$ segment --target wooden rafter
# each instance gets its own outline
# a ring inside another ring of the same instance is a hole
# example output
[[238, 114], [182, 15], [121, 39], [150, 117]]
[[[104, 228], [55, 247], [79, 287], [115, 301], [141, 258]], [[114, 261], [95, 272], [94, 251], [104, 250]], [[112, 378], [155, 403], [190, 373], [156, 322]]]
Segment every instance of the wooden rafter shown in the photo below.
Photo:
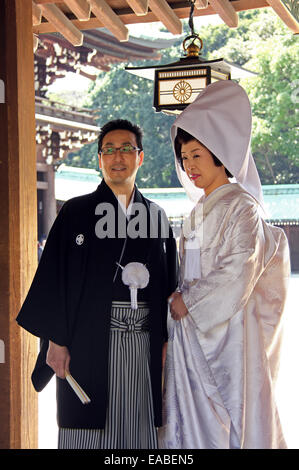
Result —
[[83, 33], [77, 28], [73, 24], [63, 13], [56, 5], [52, 4], [47, 4], [43, 5], [40, 5], [41, 10], [43, 15], [70, 43], [76, 46], [80, 46], [83, 42]]
[[128, 5], [129, 5], [137, 16], [142, 16], [147, 14], [148, 12], [148, 0], [127, 0]]
[[172, 34], [182, 34], [182, 24], [180, 20], [175, 13], [168, 4], [166, 0], [149, 0], [149, 6], [157, 18], [157, 19], [161, 21]]
[[91, 7], [92, 11], [98, 19], [102, 22], [104, 26], [108, 29], [116, 36], [119, 41], [127, 41], [129, 36], [129, 32], [127, 28], [118, 16], [107, 3], [103, 0], [88, 0]]
[[[148, 23], [160, 20], [164, 25], [168, 24], [167, 29], [175, 34], [179, 33], [178, 32], [177, 18], [181, 19], [189, 17], [190, 9], [190, 0], [168, 0], [163, 2], [159, 0], [151, 0], [153, 5], [158, 3], [159, 13], [154, 12], [154, 6], [146, 12], [146, 4], [147, 0], [106, 0], [106, 4], [110, 11], [115, 14], [114, 20], [110, 17], [110, 21], [115, 24], [115, 16], [124, 24]], [[298, 33], [298, 23], [283, 4], [282, 0], [236, 0], [232, 1], [226, 0], [195, 0], [195, 4], [194, 17], [217, 14], [222, 18], [229, 27], [236, 27], [238, 23], [238, 12], [253, 9], [269, 7], [273, 9], [294, 33]], [[107, 27], [107, 21], [102, 14], [97, 16], [93, 11], [87, 21], [81, 21], [77, 16], [72, 9], [68, 7], [66, 1], [79, 4], [79, 0], [33, 0], [36, 6], [50, 5], [55, 3], [58, 8], [61, 9], [68, 19], [72, 22], [74, 26], [80, 30], [97, 29], [95, 28]], [[59, 31], [59, 29], [43, 19], [41, 24], [33, 24], [33, 32], [37, 34]], [[97, 3], [96, 0], [80, 0], [80, 3], [84, 2], [89, 4], [93, 1]], [[127, 31], [123, 30], [122, 37], [126, 38]], [[112, 31], [112, 27], [108, 28]], [[122, 25], [119, 26], [123, 29]]]
[[[125, 24], [148, 23], [158, 21], [156, 16], [150, 9], [145, 16], [137, 16], [129, 6], [127, 1], [123, 0], [113, 0], [113, 11], [121, 20]], [[69, 14], [64, 7], [65, 13], [76, 27], [81, 30], [94, 29], [104, 27], [103, 18], [97, 18], [92, 12], [90, 19], [84, 22], [80, 21], [71, 14]], [[190, 9], [190, 2], [186, 0], [171, 0], [169, 2], [170, 8], [177, 17], [181, 19], [189, 17]], [[252, 9], [268, 7], [270, 8], [266, 0], [235, 0], [233, 4], [236, 12]], [[58, 30], [50, 23], [44, 21], [39, 25], [33, 27], [33, 32], [37, 34], [44, 33], [50, 33]], [[194, 8], [194, 17], [199, 16], [212, 15], [216, 13], [210, 4], [208, 4], [207, 8], [203, 9]], [[57, 6], [63, 7], [64, 3], [63, 0], [38, 0], [34, 0], [37, 5], [47, 4], [56, 2]], [[106, 0], [109, 5], [112, 5], [112, 0]], [[197, 0], [201, 3], [205, 3], [205, 0]]]
[[195, 3], [195, 7], [198, 9], [206, 9], [208, 6], [208, 0], [196, 0]]
[[33, 25], [35, 26], [40, 24], [41, 23], [42, 15], [41, 9], [35, 4], [37, 3], [32, 2], [32, 17]]
[[292, 30], [294, 34], [298, 34], [299, 32], [299, 27], [298, 23], [285, 6], [280, 0], [267, 0], [268, 3], [276, 13], [287, 26]]
[[64, 0], [64, 2], [80, 21], [85, 21], [89, 20], [91, 11], [91, 8], [87, 0]]
[[238, 26], [238, 15], [234, 8], [232, 4], [229, 0], [209, 0], [210, 5], [211, 5], [214, 10], [229, 27], [233, 28]]

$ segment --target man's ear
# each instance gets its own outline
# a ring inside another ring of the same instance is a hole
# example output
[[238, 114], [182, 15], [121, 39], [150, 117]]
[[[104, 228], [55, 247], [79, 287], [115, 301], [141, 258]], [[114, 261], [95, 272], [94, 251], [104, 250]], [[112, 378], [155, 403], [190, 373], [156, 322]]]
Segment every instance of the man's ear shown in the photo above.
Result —
[[139, 164], [138, 166], [140, 167], [142, 165], [144, 157], [144, 151], [140, 151], [139, 156]]
[[98, 153], [99, 166], [100, 170], [102, 168], [101, 159], [100, 153]]

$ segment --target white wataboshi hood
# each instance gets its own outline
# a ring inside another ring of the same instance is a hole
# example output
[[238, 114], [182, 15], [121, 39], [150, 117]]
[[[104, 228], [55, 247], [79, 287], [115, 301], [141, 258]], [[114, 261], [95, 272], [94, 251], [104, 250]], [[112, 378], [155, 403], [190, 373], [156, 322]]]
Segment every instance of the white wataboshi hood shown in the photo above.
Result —
[[[174, 150], [174, 140], [176, 136], [178, 127], [192, 135], [210, 150], [234, 176], [234, 181], [237, 182], [263, 206], [263, 200], [261, 183], [250, 148], [252, 120], [250, 102], [244, 89], [234, 82], [230, 81], [221, 81], [208, 85], [192, 103], [178, 116], [171, 129], [171, 136]], [[182, 169], [175, 157], [176, 170], [180, 181], [190, 199], [196, 203], [203, 194], [203, 190], [195, 186]]]

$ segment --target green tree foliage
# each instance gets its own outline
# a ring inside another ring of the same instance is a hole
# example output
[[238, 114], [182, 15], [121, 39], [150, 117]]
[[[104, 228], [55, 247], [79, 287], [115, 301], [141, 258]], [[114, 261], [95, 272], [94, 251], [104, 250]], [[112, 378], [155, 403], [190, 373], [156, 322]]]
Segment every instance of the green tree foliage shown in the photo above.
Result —
[[[99, 125], [111, 120], [120, 118], [129, 120], [139, 125], [144, 130], [143, 146], [145, 154], [144, 162], [137, 174], [137, 184], [141, 187], [160, 187], [179, 186], [174, 166], [172, 149], [170, 142], [170, 128], [175, 118], [161, 113], [156, 113], [153, 108], [153, 82], [136, 76], [125, 71], [123, 65], [114, 66], [112, 71], [101, 76], [91, 87], [88, 98], [89, 106], [95, 109], [99, 109]], [[66, 163], [91, 168], [98, 168], [97, 155], [97, 143], [85, 146], [78, 154], [69, 157]], [[164, 62], [174, 61], [177, 53], [174, 48], [166, 53], [163, 58]], [[151, 61], [147, 65], [154, 65]], [[146, 64], [142, 62], [140, 66]]]
[[[296, 76], [295, 66], [298, 61], [298, 48], [296, 48], [296, 38], [268, 8], [240, 13], [239, 28], [231, 29], [224, 25], [206, 26], [197, 31], [205, 44], [201, 55], [209, 59], [223, 57], [227, 60], [259, 73], [255, 79], [242, 80], [241, 85], [248, 91], [253, 111], [253, 126], [252, 149], [263, 184], [280, 183], [294, 183], [299, 181], [299, 165], [296, 149], [298, 137], [296, 129], [298, 122], [299, 82]], [[170, 128], [175, 118], [153, 111], [153, 82], [139, 78], [125, 71], [123, 65], [112, 67], [111, 72], [99, 76], [97, 80], [91, 87], [86, 105], [99, 111], [99, 126], [114, 118], [128, 119], [140, 125], [144, 131], [144, 140], [145, 160], [138, 173], [137, 183], [142, 187], [164, 187], [179, 186], [174, 168], [173, 153], [170, 141]], [[84, 147], [79, 154], [68, 157], [68, 164], [93, 168], [97, 168], [97, 145], [93, 144]], [[177, 45], [163, 52], [163, 63], [173, 62], [182, 55], [181, 46]], [[190, 31], [185, 23], [185, 32]]]
[[298, 136], [299, 112], [299, 85], [298, 74], [299, 52], [295, 37], [283, 29], [277, 20], [275, 35], [271, 36], [258, 45], [255, 56], [247, 63], [248, 68], [257, 72], [258, 76], [251, 80], [246, 80], [242, 84], [247, 91], [252, 105], [253, 119], [253, 125], [252, 148], [263, 184], [284, 183], [299, 183], [299, 177]]
[[[96, 84], [90, 95], [92, 106], [100, 109], [100, 125], [113, 119], [127, 119], [139, 125], [144, 131], [143, 145], [145, 154], [144, 162], [138, 172], [137, 183], [142, 187], [160, 187], [169, 186], [169, 182], [177, 185], [173, 162], [173, 157], [170, 145], [170, 128], [174, 118], [155, 112], [152, 107], [153, 82], [139, 78], [123, 70], [123, 66], [118, 66], [111, 71], [100, 85]], [[97, 164], [97, 144], [92, 144], [83, 148], [80, 153], [80, 165], [96, 168]]]

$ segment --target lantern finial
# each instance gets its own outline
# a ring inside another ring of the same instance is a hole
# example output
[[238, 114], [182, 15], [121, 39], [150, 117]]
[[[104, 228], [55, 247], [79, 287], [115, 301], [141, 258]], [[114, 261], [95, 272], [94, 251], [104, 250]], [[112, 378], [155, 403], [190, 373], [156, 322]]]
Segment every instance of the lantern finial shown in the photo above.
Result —
[[[196, 34], [193, 34], [186, 37], [183, 43], [183, 48], [184, 50], [187, 54], [187, 58], [198, 57], [199, 57], [200, 53], [201, 50], [203, 46], [203, 42], [200, 37]], [[193, 40], [186, 48], [186, 42], [193, 38]], [[200, 46], [196, 45], [195, 42], [197, 39], [200, 43]]]

